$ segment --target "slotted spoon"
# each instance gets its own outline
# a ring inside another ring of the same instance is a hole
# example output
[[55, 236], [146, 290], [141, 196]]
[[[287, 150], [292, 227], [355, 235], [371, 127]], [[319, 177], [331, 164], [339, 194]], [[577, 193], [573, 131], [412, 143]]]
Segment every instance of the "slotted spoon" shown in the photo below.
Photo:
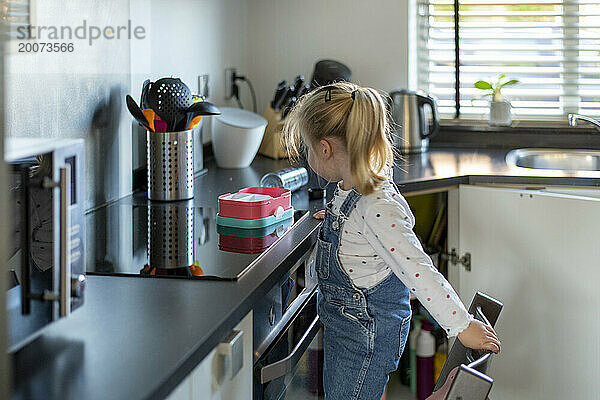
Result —
[[147, 96], [148, 106], [154, 110], [158, 116], [167, 123], [167, 130], [174, 131], [179, 121], [183, 118], [187, 118], [187, 111], [193, 102], [190, 89], [178, 78], [162, 78], [151, 84], [148, 90]]

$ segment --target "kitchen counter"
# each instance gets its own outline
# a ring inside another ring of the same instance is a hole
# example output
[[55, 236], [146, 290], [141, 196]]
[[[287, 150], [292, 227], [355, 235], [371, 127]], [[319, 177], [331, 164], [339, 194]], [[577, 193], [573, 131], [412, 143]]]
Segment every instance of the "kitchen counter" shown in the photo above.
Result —
[[[274, 265], [253, 269], [237, 281], [198, 281], [179, 279], [149, 279], [130, 277], [88, 276], [85, 304], [72, 315], [49, 326], [34, 340], [14, 355], [15, 393], [13, 399], [130, 399], [163, 398], [214, 348], [254, 305], [286, 272], [287, 265]], [[404, 194], [444, 189], [455, 185], [472, 183], [578, 186], [600, 186], [600, 173], [564, 174], [546, 171], [508, 167], [504, 161], [507, 150], [432, 149], [429, 153], [407, 157], [395, 170], [394, 178]], [[216, 208], [218, 195], [245, 186], [257, 185], [264, 172], [284, 168], [288, 163], [258, 157], [249, 169], [237, 170], [217, 169], [212, 162], [207, 163], [209, 173], [196, 178], [195, 205]], [[273, 250], [275, 258], [285, 259], [286, 253], [306, 250], [299, 247], [318, 226], [318, 220], [311, 221], [291, 230]], [[309, 202], [305, 192], [300, 192], [292, 199], [296, 208], [320, 209], [323, 202]], [[127, 204], [148, 202], [143, 192], [118, 201]]]
[[426, 153], [405, 157], [404, 161], [399, 161], [394, 171], [394, 179], [402, 193], [409, 194], [421, 191], [428, 191], [463, 184], [491, 184], [539, 186], [600, 186], [600, 172], [592, 171], [566, 172], [538, 169], [524, 168], [506, 165], [505, 157], [509, 150], [497, 149], [474, 149], [440, 148], [433, 149]]

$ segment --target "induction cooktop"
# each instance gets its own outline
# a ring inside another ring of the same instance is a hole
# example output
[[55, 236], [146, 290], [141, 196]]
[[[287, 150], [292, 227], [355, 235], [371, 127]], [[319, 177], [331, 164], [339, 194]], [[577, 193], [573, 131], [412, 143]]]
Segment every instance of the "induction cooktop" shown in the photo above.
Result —
[[169, 203], [125, 204], [115, 203], [86, 215], [87, 242], [86, 257], [87, 273], [91, 275], [108, 275], [159, 278], [208, 279], [236, 280], [249, 270], [268, 249], [288, 232], [293, 225], [306, 216], [307, 211], [295, 211], [293, 217], [264, 228], [252, 229], [241, 229], [216, 225], [216, 208], [195, 207], [191, 201]]

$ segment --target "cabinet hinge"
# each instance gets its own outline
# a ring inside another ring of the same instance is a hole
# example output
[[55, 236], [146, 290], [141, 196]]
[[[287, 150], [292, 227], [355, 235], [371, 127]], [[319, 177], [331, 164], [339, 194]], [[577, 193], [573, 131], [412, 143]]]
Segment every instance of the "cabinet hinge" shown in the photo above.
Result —
[[442, 253], [442, 257], [447, 259], [454, 265], [458, 264], [462, 264], [466, 271], [471, 271], [471, 254], [468, 252], [464, 253], [462, 257], [460, 257], [456, 249], [453, 247], [450, 253]]

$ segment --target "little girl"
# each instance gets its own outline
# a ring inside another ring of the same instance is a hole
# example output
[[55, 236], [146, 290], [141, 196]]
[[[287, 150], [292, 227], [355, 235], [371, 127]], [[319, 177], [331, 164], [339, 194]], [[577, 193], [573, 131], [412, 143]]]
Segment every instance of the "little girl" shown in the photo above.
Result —
[[466, 347], [499, 352], [500, 343], [493, 329], [472, 317], [450, 285], [434, 266], [412, 230], [415, 220], [408, 204], [389, 178], [393, 163], [393, 152], [390, 142], [390, 126], [384, 101], [376, 90], [347, 83], [336, 83], [316, 90], [304, 96], [286, 119], [284, 137], [291, 156], [305, 150], [311, 168], [324, 179], [338, 182], [334, 197], [325, 210], [315, 214], [316, 218], [324, 219], [318, 241], [316, 264], [319, 284], [319, 314], [324, 326], [324, 380], [325, 398], [329, 400], [381, 399], [389, 374], [396, 370], [408, 336], [411, 315], [410, 291], [416, 296], [450, 337], [457, 336]]

